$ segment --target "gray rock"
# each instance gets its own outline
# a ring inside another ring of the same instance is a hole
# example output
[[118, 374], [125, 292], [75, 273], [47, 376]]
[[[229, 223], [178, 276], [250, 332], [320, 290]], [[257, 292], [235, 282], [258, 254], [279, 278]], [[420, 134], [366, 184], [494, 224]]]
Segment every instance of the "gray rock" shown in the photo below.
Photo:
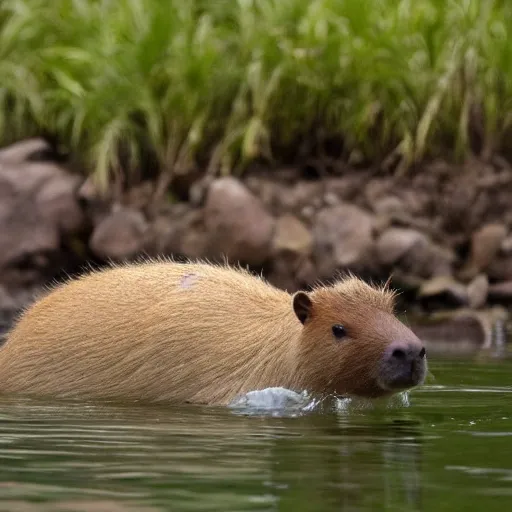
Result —
[[399, 198], [395, 196], [386, 196], [376, 200], [373, 204], [373, 209], [375, 213], [382, 215], [390, 215], [403, 212], [405, 208], [404, 202]]
[[313, 230], [315, 258], [320, 276], [329, 276], [338, 269], [356, 269], [366, 264], [373, 242], [373, 225], [371, 215], [361, 208], [346, 203], [321, 210], [316, 217]]
[[215, 258], [224, 255], [230, 263], [242, 262], [247, 264], [260, 265], [269, 257], [275, 222], [273, 217], [267, 211], [260, 200], [256, 197], [237, 179], [230, 177], [226, 177], [215, 180], [210, 186], [208, 192], [204, 209], [204, 221], [208, 239], [208, 254]]
[[299, 213], [304, 208], [312, 206], [314, 201], [318, 198], [322, 199], [322, 184], [318, 182], [299, 181], [292, 186], [283, 191], [279, 191], [279, 202], [283, 205], [284, 210]]
[[14, 166], [22, 164], [29, 161], [37, 160], [44, 155], [53, 153], [50, 146], [43, 138], [33, 138], [20, 141], [0, 150], [0, 169], [5, 166]]
[[453, 265], [456, 259], [455, 253], [451, 249], [435, 244], [430, 238], [426, 238], [427, 243], [418, 243], [412, 246], [408, 252], [403, 257], [400, 262], [400, 267], [407, 273], [418, 276], [424, 279], [428, 279], [440, 276], [451, 276], [453, 272]]
[[422, 233], [413, 229], [392, 227], [383, 232], [381, 236], [377, 239], [376, 246], [377, 254], [380, 262], [385, 265], [392, 265], [396, 263], [405, 255], [415, 247], [419, 246], [425, 249], [429, 244], [429, 239]]
[[148, 224], [143, 216], [139, 211], [128, 208], [120, 208], [106, 217], [96, 226], [89, 242], [91, 250], [98, 256], [105, 259], [118, 260], [122, 260], [132, 258], [142, 251], [147, 242]]
[[196, 210], [191, 212], [181, 220], [179, 221], [177, 234], [178, 249], [177, 252], [189, 258], [196, 259], [201, 258], [207, 255], [209, 240], [204, 224], [202, 212]]
[[512, 236], [508, 235], [502, 242], [500, 248], [500, 252], [506, 255], [511, 255], [512, 253]]
[[494, 259], [490, 264], [486, 270], [486, 272], [490, 279], [496, 281], [508, 281], [512, 280], [512, 258], [511, 254], [506, 256], [499, 256]]
[[502, 244], [507, 236], [507, 229], [505, 225], [495, 223], [490, 224], [486, 224], [473, 234], [471, 242], [471, 250], [468, 262], [461, 274], [471, 278], [479, 272], [487, 269], [495, 259], [499, 252]]
[[60, 251], [61, 237], [78, 232], [83, 226], [85, 218], [76, 196], [76, 191], [82, 178], [72, 175], [60, 166], [50, 163], [29, 162], [16, 165], [0, 165], [0, 268], [16, 265], [27, 258], [32, 258], [40, 254], [58, 253]]
[[273, 257], [271, 270], [266, 275], [267, 280], [276, 287], [287, 290], [290, 294], [298, 290], [313, 283], [317, 279], [317, 275], [315, 267], [310, 259], [296, 254], [288, 253], [280, 253]]
[[288, 252], [300, 255], [307, 255], [311, 254], [313, 246], [313, 238], [309, 229], [298, 219], [294, 215], [286, 214], [277, 219], [272, 243], [274, 255], [283, 252]]

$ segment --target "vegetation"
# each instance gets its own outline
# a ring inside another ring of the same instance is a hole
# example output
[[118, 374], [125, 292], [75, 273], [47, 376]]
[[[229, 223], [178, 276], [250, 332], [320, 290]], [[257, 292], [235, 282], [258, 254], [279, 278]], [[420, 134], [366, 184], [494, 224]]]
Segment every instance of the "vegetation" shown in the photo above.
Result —
[[256, 157], [271, 158], [278, 148], [294, 148], [299, 142], [320, 136], [343, 141], [344, 156], [358, 154], [370, 159], [381, 159], [392, 154], [399, 156], [403, 169], [426, 155], [453, 148], [455, 156], [463, 156], [474, 147], [474, 134], [478, 134], [479, 149], [488, 155], [500, 147], [512, 121], [512, 3], [500, 0], [245, 0], [2, 0], [0, 9], [0, 139], [4, 144], [15, 138], [45, 131], [55, 135], [74, 151], [86, 158], [89, 168], [104, 185], [112, 173], [134, 171], [148, 152], [156, 157], [163, 173], [185, 168], [198, 159], [217, 172], [232, 172]]

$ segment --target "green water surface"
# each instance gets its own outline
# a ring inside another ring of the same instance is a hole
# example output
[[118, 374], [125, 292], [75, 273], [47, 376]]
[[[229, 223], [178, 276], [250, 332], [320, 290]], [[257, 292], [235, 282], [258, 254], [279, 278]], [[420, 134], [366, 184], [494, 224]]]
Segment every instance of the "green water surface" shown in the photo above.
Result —
[[512, 505], [512, 362], [504, 360], [473, 360], [434, 361], [429, 364], [436, 381], [411, 393], [408, 407], [349, 410], [337, 413], [316, 412], [298, 417], [245, 416], [223, 408], [184, 407], [110, 406], [80, 403], [61, 403], [1, 398], [0, 403], [0, 511], [245, 511], [364, 511], [368, 510], [447, 511], [503, 511]]

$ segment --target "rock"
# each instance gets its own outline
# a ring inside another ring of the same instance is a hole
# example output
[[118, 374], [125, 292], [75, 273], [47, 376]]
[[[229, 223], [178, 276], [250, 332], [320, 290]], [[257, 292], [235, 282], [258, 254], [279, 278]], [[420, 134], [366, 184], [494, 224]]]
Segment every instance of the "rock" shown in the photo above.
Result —
[[151, 204], [155, 194], [155, 184], [148, 180], [130, 188], [123, 199], [123, 204], [135, 210], [143, 210]]
[[496, 223], [494, 224], [487, 224], [474, 233], [471, 242], [471, 254], [472, 260], [476, 267], [483, 270], [494, 259], [507, 235], [508, 230], [505, 225]]
[[506, 281], [498, 283], [492, 284], [489, 287], [488, 294], [490, 299], [493, 299], [497, 301], [512, 302], [512, 280]]
[[41, 138], [34, 138], [21, 141], [13, 144], [0, 150], [0, 169], [5, 166], [16, 166], [26, 162], [41, 160], [47, 160], [49, 156], [53, 156], [53, 151], [48, 142]]
[[291, 212], [298, 214], [302, 209], [312, 207], [312, 204], [315, 198], [320, 197], [323, 193], [321, 183], [319, 182], [300, 181], [292, 186], [285, 189], [280, 193], [279, 200], [284, 211]]
[[469, 259], [466, 268], [460, 273], [471, 277], [477, 273], [488, 268], [497, 255], [504, 240], [507, 234], [507, 227], [501, 224], [494, 223], [485, 225], [473, 234], [471, 242], [471, 250]]
[[203, 206], [207, 195], [208, 189], [213, 181], [213, 177], [210, 175], [208, 175], [202, 179], [197, 181], [190, 187], [189, 194], [189, 201], [191, 205], [195, 207], [199, 207]]
[[373, 226], [372, 217], [361, 208], [345, 203], [321, 210], [316, 217], [313, 230], [315, 259], [318, 267], [319, 274], [325, 277], [329, 276], [338, 269], [358, 269], [365, 265], [374, 241], [372, 232]]
[[99, 223], [94, 230], [90, 242], [90, 248], [96, 255], [104, 259], [121, 260], [132, 258], [142, 251], [147, 241], [146, 236], [148, 232], [148, 224], [143, 216], [139, 211], [122, 207], [113, 212]]
[[265, 210], [261, 201], [256, 197], [237, 179], [230, 177], [224, 177], [213, 182], [209, 188], [204, 209], [204, 219], [208, 240], [208, 252], [214, 257], [225, 255], [230, 263], [242, 262], [251, 265], [260, 265], [269, 257], [275, 221], [271, 215]]
[[314, 217], [315, 213], [315, 209], [313, 206], [309, 205], [308, 206], [304, 206], [300, 211], [300, 215], [303, 219], [307, 220], [311, 220]]
[[294, 215], [286, 214], [277, 219], [275, 229], [272, 245], [273, 245], [273, 253], [277, 254], [283, 252], [288, 252], [300, 255], [307, 255], [311, 254], [313, 245], [313, 237], [308, 228], [298, 219]]
[[208, 234], [205, 227], [203, 216], [201, 211], [191, 211], [179, 224], [177, 234], [178, 247], [177, 252], [188, 258], [195, 259], [201, 258], [207, 255], [209, 240]]
[[425, 216], [429, 216], [432, 212], [435, 201], [436, 194], [431, 192], [430, 193], [419, 187], [415, 187], [411, 189], [406, 189], [401, 191], [401, 200], [403, 203], [403, 207], [402, 212], [406, 212], [418, 219], [424, 218]]
[[169, 212], [159, 214], [152, 222], [147, 235], [147, 243], [144, 250], [145, 253], [156, 256], [163, 255], [178, 257], [184, 257], [194, 259], [200, 258], [205, 256], [208, 242], [203, 220], [202, 210], [191, 209], [184, 203], [178, 203], [172, 207]]
[[274, 285], [291, 293], [308, 286], [314, 283], [317, 279], [317, 275], [315, 267], [309, 258], [289, 252], [281, 252], [272, 259], [271, 268], [266, 277], [269, 282]]
[[417, 276], [410, 274], [405, 273], [399, 269], [394, 270], [392, 274], [392, 283], [402, 290], [415, 292], [413, 293], [416, 294], [423, 284], [424, 280]]
[[512, 236], [507, 236], [502, 242], [500, 248], [500, 252], [506, 255], [511, 255], [512, 253]]
[[378, 239], [386, 230], [392, 226], [392, 222], [391, 218], [387, 215], [378, 215], [373, 218], [373, 229], [374, 237]]
[[404, 202], [396, 196], [387, 196], [376, 200], [373, 204], [373, 210], [376, 214], [385, 215], [390, 215], [404, 211]]
[[[324, 193], [327, 192], [336, 196], [341, 202], [346, 201], [353, 201], [354, 197], [361, 195], [361, 191], [364, 187], [367, 179], [363, 172], [353, 173], [349, 173], [340, 177], [327, 177], [321, 181]], [[307, 200], [313, 192], [312, 190], [304, 199]]]
[[147, 236], [147, 241], [144, 250], [149, 256], [172, 255], [176, 250], [172, 243], [176, 243], [177, 233], [177, 224], [175, 219], [168, 215], [158, 215], [151, 223], [148, 229]]
[[291, 211], [295, 210], [293, 194], [293, 187], [284, 185], [283, 183], [274, 178], [254, 175], [247, 178], [243, 183], [247, 190], [257, 198], [268, 213], [273, 215], [277, 215], [283, 211]]
[[1, 165], [0, 170], [0, 268], [16, 265], [40, 255], [59, 254], [61, 247], [61, 236], [77, 233], [83, 226], [85, 218], [76, 196], [76, 191], [81, 179], [68, 173], [61, 167], [51, 163], [29, 162], [16, 165]]
[[477, 309], [482, 307], [486, 303], [489, 289], [489, 284], [487, 276], [484, 274], [480, 274], [473, 279], [467, 286], [468, 302], [470, 308]]
[[456, 354], [473, 353], [489, 346], [491, 341], [486, 324], [477, 315], [465, 314], [461, 314], [461, 310], [455, 310], [450, 317], [443, 311], [439, 317], [434, 317], [427, 322], [420, 322], [410, 326], [412, 330], [422, 341], [425, 344], [428, 354]]
[[418, 293], [418, 297], [423, 305], [428, 309], [439, 309], [464, 306], [468, 305], [469, 301], [468, 292], [466, 287], [449, 276], [439, 276], [426, 281], [421, 287]]
[[393, 227], [383, 232], [377, 240], [376, 245], [376, 249], [379, 261], [385, 265], [392, 265], [396, 263], [415, 246], [427, 247], [430, 244], [428, 238], [420, 232], [412, 229]]
[[0, 311], [11, 311], [16, 310], [17, 306], [16, 302], [12, 296], [9, 292], [6, 287], [0, 285]]
[[451, 276], [453, 271], [453, 265], [456, 259], [454, 252], [449, 248], [440, 246], [436, 244], [429, 238], [427, 238], [427, 245], [419, 243], [411, 247], [409, 251], [405, 254], [400, 262], [400, 266], [405, 272], [416, 275], [425, 279], [441, 276]]
[[373, 178], [368, 181], [365, 186], [363, 194], [369, 206], [375, 211], [375, 204], [385, 198], [389, 198], [389, 197], [393, 192], [393, 183], [391, 179], [387, 178]]
[[[17, 266], [36, 255], [50, 253], [58, 251], [60, 244], [60, 238], [58, 228], [54, 225], [41, 219], [34, 211], [27, 207], [24, 217], [14, 216], [11, 218], [7, 215], [0, 214], [0, 257], [0, 268], [4, 268], [8, 266]], [[13, 204], [12, 210], [17, 209]]]
[[97, 186], [92, 176], [88, 176], [82, 183], [77, 192], [77, 196], [82, 202], [87, 203], [103, 202], [105, 196], [99, 191]]
[[82, 210], [78, 204], [76, 195], [78, 183], [78, 180], [70, 179], [59, 179], [52, 182], [41, 188], [38, 198], [38, 205], [40, 209], [44, 214], [45, 219], [50, 223], [58, 227], [59, 231], [64, 234], [72, 234], [77, 232], [83, 225], [85, 218]]
[[295, 274], [296, 282], [299, 283], [300, 288], [302, 288], [313, 285], [314, 283], [318, 281], [318, 275], [317, 270], [311, 259], [302, 258], [298, 266], [295, 270]]
[[443, 217], [443, 229], [450, 233], [460, 231], [466, 229], [471, 229], [476, 219], [482, 216], [476, 214], [474, 209], [478, 191], [477, 184], [477, 174], [471, 169], [467, 169], [466, 172], [452, 172], [453, 176], [446, 180], [440, 192], [437, 197], [437, 206]]
[[340, 200], [335, 194], [331, 193], [326, 193], [325, 195], [324, 193], [323, 201], [324, 205], [329, 206], [334, 206], [338, 204], [339, 204]]
[[4, 325], [9, 325], [8, 319], [13, 320], [15, 319], [15, 315], [30, 304], [41, 290], [42, 286], [33, 286], [29, 285], [15, 289], [9, 289], [8, 287], [0, 285], [0, 319], [1, 317], [0, 323], [5, 322]]
[[487, 275], [491, 280], [498, 281], [507, 281], [512, 280], [512, 256], [506, 256], [502, 257], [498, 257], [494, 259], [486, 270]]
[[507, 335], [505, 325], [510, 320], [510, 313], [504, 308], [497, 306], [477, 311], [465, 308], [449, 311], [440, 311], [418, 321], [412, 321], [411, 329], [423, 340], [428, 350], [437, 353], [457, 353], [487, 350], [493, 347], [498, 351], [502, 350]]

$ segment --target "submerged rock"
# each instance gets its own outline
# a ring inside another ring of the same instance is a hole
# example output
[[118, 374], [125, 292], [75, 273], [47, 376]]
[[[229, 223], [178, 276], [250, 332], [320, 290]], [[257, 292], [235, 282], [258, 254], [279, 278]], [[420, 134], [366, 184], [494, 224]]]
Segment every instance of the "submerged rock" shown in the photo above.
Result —
[[451, 311], [439, 311], [426, 318], [410, 320], [410, 327], [424, 342], [428, 351], [445, 354], [452, 353], [465, 353], [491, 349], [503, 344], [503, 338], [506, 334], [502, 326], [509, 320], [509, 314], [504, 308], [494, 307], [479, 311], [475, 311], [467, 308]]

